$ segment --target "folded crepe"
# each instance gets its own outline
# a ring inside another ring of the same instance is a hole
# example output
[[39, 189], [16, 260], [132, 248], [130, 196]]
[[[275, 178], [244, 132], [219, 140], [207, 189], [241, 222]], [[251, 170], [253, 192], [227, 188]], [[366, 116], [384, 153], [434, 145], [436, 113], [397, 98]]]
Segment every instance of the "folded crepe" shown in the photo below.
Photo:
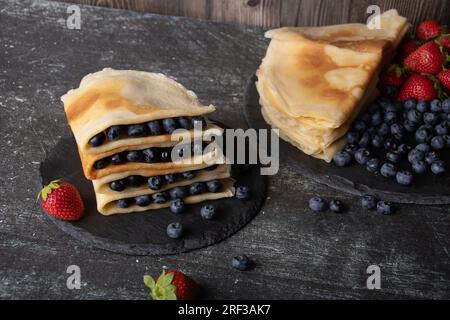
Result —
[[343, 137], [356, 117], [377, 95], [376, 86], [381, 68], [393, 57], [396, 48], [409, 27], [405, 18], [398, 15], [397, 10], [390, 10], [380, 16], [380, 29], [371, 30], [364, 24], [346, 24], [333, 26], [305, 28], [282, 28], [268, 31], [265, 36], [271, 39], [266, 55], [257, 72], [258, 80], [256, 84], [260, 97], [260, 103], [265, 120], [274, 127], [280, 129], [280, 136], [308, 154], [329, 162], [334, 154], [344, 145]]

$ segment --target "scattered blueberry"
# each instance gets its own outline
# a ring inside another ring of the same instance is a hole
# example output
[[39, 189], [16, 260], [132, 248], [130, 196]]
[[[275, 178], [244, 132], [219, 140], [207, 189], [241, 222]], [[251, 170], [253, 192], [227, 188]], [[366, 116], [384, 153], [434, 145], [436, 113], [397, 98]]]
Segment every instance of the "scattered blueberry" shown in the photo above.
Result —
[[378, 200], [377, 198], [371, 195], [365, 195], [361, 197], [361, 205], [364, 209], [373, 210], [371, 209], [377, 208], [376, 207]]
[[240, 200], [246, 200], [250, 198], [250, 188], [242, 185], [243, 186], [238, 186], [235, 191], [235, 197]]
[[137, 196], [135, 199], [135, 201], [137, 205], [142, 207], [147, 206], [151, 203], [152, 197], [149, 195], [144, 195], [140, 196]]
[[219, 180], [215, 179], [217, 180], [213, 180], [206, 182], [206, 185], [209, 192], [217, 193], [218, 192], [222, 189], [222, 184]]
[[396, 175], [396, 180], [398, 184], [404, 185], [408, 186], [412, 184], [413, 180], [413, 175], [411, 172], [403, 170], [404, 171], [398, 171]]
[[170, 207], [171, 212], [178, 214], [183, 213], [186, 209], [186, 207], [184, 201], [181, 199], [176, 199], [171, 202]]
[[159, 190], [162, 186], [164, 181], [163, 180], [162, 176], [155, 176], [148, 178], [148, 185], [150, 189], [155, 190]]
[[214, 219], [217, 215], [217, 211], [214, 205], [210, 204], [208, 204], [202, 206], [200, 212], [201, 217], [206, 220], [210, 220]]
[[152, 195], [152, 197], [155, 203], [159, 204], [163, 204], [164, 203], [168, 200], [168, 196], [167, 192], [160, 192]]
[[381, 214], [388, 215], [392, 214], [394, 210], [393, 205], [389, 202], [383, 201], [379, 201], [377, 204], [377, 212]]
[[443, 161], [436, 161], [431, 164], [431, 171], [435, 174], [441, 174], [445, 172], [446, 170], [445, 166], [445, 162]]
[[119, 199], [117, 202], [117, 206], [120, 208], [126, 208], [130, 207], [133, 203], [133, 200], [135, 200], [131, 198], [127, 198], [125, 199]]
[[168, 237], [175, 239], [181, 238], [183, 236], [184, 232], [184, 228], [182, 224], [178, 222], [173, 222], [168, 225], [166, 231]]
[[319, 197], [314, 197], [309, 200], [309, 208], [314, 211], [317, 212], [321, 212], [325, 211], [328, 207], [328, 206], [327, 202], [323, 199]]
[[178, 186], [173, 188], [169, 191], [170, 198], [173, 199], [181, 199], [186, 197], [189, 193], [186, 186]]
[[189, 186], [189, 193], [192, 195], [196, 195], [201, 194], [205, 192], [206, 192], [206, 187], [205, 183], [201, 182], [195, 182]]
[[162, 119], [162, 124], [165, 131], [165, 132], [170, 133], [171, 133], [177, 129], [178, 128], [178, 124], [176, 120], [172, 118]]
[[122, 129], [121, 126], [117, 125], [115, 126], [111, 126], [107, 131], [107, 136], [108, 140], [112, 141], [116, 140], [120, 137]]
[[154, 120], [147, 123], [147, 126], [149, 130], [151, 135], [161, 135], [163, 132], [162, 126], [159, 120]]
[[123, 180], [116, 180], [111, 182], [110, 182], [109, 186], [111, 187], [109, 188], [115, 191], [123, 191], [126, 187], [126, 182]]
[[97, 147], [101, 145], [105, 140], [105, 134], [102, 132], [96, 135], [89, 140], [89, 145], [92, 147]]
[[413, 172], [418, 173], [416, 174], [421, 174], [426, 172], [427, 170], [427, 163], [425, 161], [421, 160], [420, 161], [414, 162], [412, 164], [412, 168]]
[[142, 152], [143, 161], [147, 163], [151, 163], [158, 162], [159, 158], [158, 156], [158, 152], [157, 148], [146, 148], [148, 149], [144, 149]]
[[371, 154], [369, 150], [364, 148], [361, 148], [357, 150], [354, 156], [356, 162], [362, 165], [366, 164], [367, 161], [371, 158]]
[[147, 129], [146, 125], [142, 124], [138, 124], [136, 125], [132, 125], [128, 126], [127, 130], [130, 137], [142, 137], [146, 135], [147, 133]]
[[343, 203], [339, 200], [331, 200], [330, 203], [329, 208], [330, 206], [330, 210], [336, 213], [342, 213], [344, 211], [344, 207]]
[[342, 167], [350, 165], [352, 162], [353, 158], [351, 154], [345, 151], [342, 151], [337, 153], [333, 156], [333, 160], [336, 166]]
[[395, 165], [391, 163], [384, 163], [381, 168], [380, 171], [381, 175], [388, 178], [395, 177], [397, 172], [397, 169]]
[[126, 155], [127, 160], [131, 162], [141, 162], [143, 159], [142, 153], [139, 151], [134, 150], [132, 151], [128, 151]]
[[236, 269], [241, 271], [245, 271], [251, 268], [252, 264], [251, 260], [245, 255], [241, 255], [239, 256], [233, 257], [231, 264], [232, 267]]

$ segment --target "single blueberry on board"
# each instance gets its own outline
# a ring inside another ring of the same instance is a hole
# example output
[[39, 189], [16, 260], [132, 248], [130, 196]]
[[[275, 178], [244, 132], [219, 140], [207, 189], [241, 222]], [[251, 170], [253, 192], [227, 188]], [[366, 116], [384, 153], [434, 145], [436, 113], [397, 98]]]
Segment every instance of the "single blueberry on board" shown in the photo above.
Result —
[[250, 198], [250, 188], [247, 186], [245, 186], [241, 185], [243, 186], [238, 186], [235, 191], [235, 197], [240, 200], [246, 200]]
[[377, 198], [371, 195], [365, 195], [361, 197], [360, 201], [363, 208], [369, 210], [375, 209], [377, 204], [378, 200]]
[[396, 166], [394, 164], [390, 163], [384, 163], [381, 168], [380, 171], [381, 175], [387, 178], [391, 178], [396, 176], [397, 170]]
[[412, 184], [413, 180], [413, 175], [411, 172], [404, 170], [400, 171], [398, 171], [396, 175], [396, 179], [397, 183], [403, 185], [408, 186]]
[[445, 113], [449, 114], [450, 112], [450, 98], [448, 98], [443, 101], [442, 102], [442, 111]]
[[309, 200], [309, 208], [314, 211], [317, 212], [321, 212], [325, 211], [328, 207], [328, 203], [323, 199], [319, 197], [314, 197]]
[[422, 115], [419, 111], [415, 110], [409, 110], [407, 114], [407, 120], [411, 121], [413, 123], [417, 124], [421, 123], [422, 119]]
[[231, 266], [235, 269], [239, 270], [240, 271], [245, 271], [251, 268], [252, 264], [252, 261], [245, 255], [242, 255], [233, 257], [231, 262]]
[[217, 210], [214, 205], [210, 204], [205, 204], [207, 205], [203, 205], [200, 210], [200, 217], [206, 220], [211, 220], [217, 217]]
[[427, 167], [428, 167], [426, 162], [422, 160], [412, 163], [412, 169], [414, 173], [421, 174], [425, 173], [427, 171]]
[[182, 224], [178, 222], [173, 222], [168, 225], [166, 229], [166, 233], [168, 237], [175, 239], [181, 238], [184, 234], [184, 228]]
[[445, 173], [446, 170], [445, 163], [446, 162], [442, 161], [439, 160], [434, 162], [431, 165], [431, 171], [435, 174], [440, 174]]
[[176, 199], [171, 202], [170, 207], [171, 212], [175, 213], [176, 214], [180, 214], [186, 211], [186, 206], [183, 200], [181, 199]]
[[344, 204], [339, 200], [331, 200], [330, 203], [329, 208], [330, 206], [330, 210], [336, 213], [340, 213], [344, 212]]
[[358, 143], [361, 148], [365, 148], [369, 146], [371, 142], [371, 138], [369, 133], [368, 132], [364, 132], [361, 137], [361, 138]]
[[390, 202], [384, 201], [379, 201], [377, 204], [377, 212], [381, 214], [387, 215], [391, 215], [394, 211], [394, 207], [393, 206]]
[[435, 126], [434, 130], [437, 135], [443, 135], [441, 136], [448, 134], [448, 128], [447, 123], [448, 122], [444, 121], [439, 124]]
[[404, 108], [409, 109], [407, 110], [413, 109], [415, 108], [417, 103], [415, 99], [409, 99], [407, 100], [403, 103], [404, 107]]
[[372, 158], [368, 160], [366, 164], [366, 170], [371, 173], [374, 173], [378, 171], [380, 166], [380, 160], [377, 158]]
[[428, 124], [433, 126], [437, 124], [439, 121], [440, 120], [438, 115], [434, 113], [428, 112], [427, 112], [423, 114], [423, 119], [425, 124]]

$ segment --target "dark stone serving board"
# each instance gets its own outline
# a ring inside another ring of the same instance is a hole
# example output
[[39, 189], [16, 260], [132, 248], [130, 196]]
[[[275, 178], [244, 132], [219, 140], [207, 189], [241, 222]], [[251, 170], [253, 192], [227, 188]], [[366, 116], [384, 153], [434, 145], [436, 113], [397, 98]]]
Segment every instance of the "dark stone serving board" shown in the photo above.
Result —
[[[97, 211], [94, 190], [91, 182], [84, 177], [75, 142], [73, 137], [66, 137], [61, 139], [40, 166], [41, 182], [44, 185], [55, 179], [60, 178], [75, 185], [80, 192], [85, 204], [85, 216], [77, 222], [68, 222], [48, 216], [61, 230], [90, 246], [99, 248], [118, 253], [134, 255], [164, 255], [181, 253], [211, 245], [224, 239], [235, 233], [251, 220], [259, 211], [266, 197], [267, 179], [259, 174], [259, 166], [244, 167], [238, 166], [233, 167], [233, 176], [237, 180], [236, 185], [244, 184], [250, 187], [252, 194], [250, 200], [240, 201], [233, 197], [210, 201], [215, 204], [220, 211], [219, 217], [211, 222], [201, 219], [199, 212], [202, 205], [206, 203], [189, 205], [185, 213], [178, 215], [170, 212], [168, 208], [137, 213], [121, 214], [109, 216], [103, 216]], [[186, 227], [186, 235], [180, 239], [171, 239], [166, 236], [166, 226], [173, 221], [179, 221]]]
[[[381, 199], [401, 203], [430, 204], [450, 204], [450, 173], [448, 172], [443, 175], [436, 175], [429, 173], [422, 175], [416, 175], [413, 185], [409, 186], [402, 186], [396, 183], [394, 179], [389, 180], [379, 175], [373, 175], [366, 171], [364, 167], [356, 165], [344, 168], [338, 167], [333, 164], [308, 156], [292, 145], [280, 139], [280, 161], [282, 166], [284, 159], [289, 166], [303, 175], [318, 182], [345, 192], [356, 195], [369, 194], [375, 195]], [[246, 88], [245, 97], [244, 114], [249, 126], [258, 129], [264, 128], [269, 129], [270, 127], [265, 121], [260, 110], [259, 99], [259, 95], [255, 85], [257, 78], [254, 74], [249, 80]], [[450, 152], [446, 152], [444, 160], [450, 164]]]

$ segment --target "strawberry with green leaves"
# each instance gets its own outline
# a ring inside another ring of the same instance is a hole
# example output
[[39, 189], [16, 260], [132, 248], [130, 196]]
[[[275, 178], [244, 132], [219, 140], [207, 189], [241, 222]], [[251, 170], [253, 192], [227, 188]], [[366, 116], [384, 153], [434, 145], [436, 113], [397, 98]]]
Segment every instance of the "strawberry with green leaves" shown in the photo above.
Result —
[[74, 221], [80, 219], [84, 213], [84, 205], [81, 197], [77, 189], [71, 184], [59, 180], [55, 180], [43, 187], [38, 196], [41, 200], [44, 211], [50, 215], [63, 220]]
[[435, 87], [435, 83], [429, 78], [423, 75], [419, 74], [412, 74], [405, 82], [401, 88], [398, 95], [397, 99], [401, 102], [411, 99], [430, 101], [436, 98], [437, 94], [437, 91]]
[[399, 55], [400, 61], [402, 61], [412, 53], [420, 47], [420, 43], [416, 42], [418, 41], [410, 40], [406, 40], [401, 46], [399, 51]]
[[404, 60], [403, 65], [413, 71], [418, 72], [426, 73], [434, 75], [438, 73], [442, 70], [442, 66], [444, 62], [444, 56], [441, 51], [439, 45], [432, 41], [424, 44], [419, 48], [413, 52]]
[[439, 42], [443, 48], [445, 48], [450, 54], [450, 34], [444, 34], [439, 40]]
[[172, 270], [163, 271], [156, 281], [151, 276], [145, 275], [144, 280], [145, 285], [151, 289], [149, 299], [154, 300], [193, 300], [198, 297], [200, 290], [199, 286], [190, 278], [180, 271]]
[[416, 31], [416, 39], [422, 42], [432, 39], [433, 39], [439, 36], [442, 30], [442, 29], [438, 22], [434, 20], [427, 20], [423, 21], [417, 26]]
[[393, 64], [388, 69], [382, 76], [380, 80], [381, 85], [384, 87], [392, 86], [397, 88], [401, 86], [405, 80], [402, 69], [397, 65]]

